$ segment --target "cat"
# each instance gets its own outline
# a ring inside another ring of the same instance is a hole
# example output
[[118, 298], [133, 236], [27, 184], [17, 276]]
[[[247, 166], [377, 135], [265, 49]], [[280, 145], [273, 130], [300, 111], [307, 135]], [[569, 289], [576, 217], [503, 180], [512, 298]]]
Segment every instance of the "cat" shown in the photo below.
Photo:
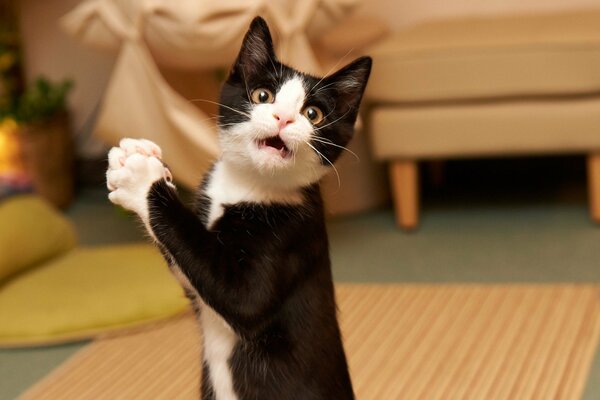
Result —
[[236, 60], [222, 88], [218, 120], [222, 153], [199, 187], [193, 208], [186, 207], [179, 199], [168, 169], [161, 160], [161, 148], [147, 140], [123, 139], [119, 146], [110, 150], [107, 183], [110, 201], [138, 214], [191, 301], [203, 330], [203, 370], [200, 395], [203, 400], [340, 400], [355, 399], [339, 329], [322, 200], [318, 181], [328, 172], [352, 137], [360, 103], [371, 69], [371, 59], [363, 56], [323, 79], [307, 75], [281, 63], [276, 57], [268, 25], [258, 16], [251, 23]]

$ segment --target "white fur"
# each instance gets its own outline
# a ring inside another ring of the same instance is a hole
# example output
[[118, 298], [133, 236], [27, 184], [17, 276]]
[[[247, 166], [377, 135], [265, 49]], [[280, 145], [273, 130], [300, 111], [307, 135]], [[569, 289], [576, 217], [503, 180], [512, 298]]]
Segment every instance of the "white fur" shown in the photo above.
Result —
[[[305, 90], [299, 77], [284, 83], [276, 96], [275, 102], [271, 104], [258, 104], [253, 107], [250, 121], [238, 124], [221, 135], [223, 155], [212, 171], [205, 193], [210, 198], [210, 207], [208, 213], [207, 228], [211, 228], [222, 215], [225, 205], [246, 202], [265, 204], [299, 204], [303, 201], [300, 188], [318, 180], [327, 170], [321, 165], [318, 155], [305, 143], [313, 133], [313, 126], [300, 112], [305, 99]], [[211, 380], [217, 400], [236, 400], [228, 361], [238, 340], [237, 335], [218, 313], [208, 306], [198, 297], [198, 304], [202, 310], [200, 319], [204, 334], [204, 357], [209, 366]], [[294, 154], [287, 160], [277, 154], [259, 149], [256, 141], [279, 134]], [[274, 113], [290, 118], [294, 121], [280, 131]]]
[[295, 119], [299, 119], [301, 115], [300, 111], [305, 101], [306, 93], [302, 80], [297, 77], [289, 80], [284, 83], [276, 94], [276, 101], [272, 103], [272, 108], [275, 114], [283, 113], [285, 115], [289, 115]]
[[[149, 140], [123, 139], [118, 147], [111, 149], [109, 153], [109, 168], [107, 172], [107, 185], [110, 191], [109, 198], [112, 202], [136, 213], [144, 223], [149, 233], [156, 240], [149, 223], [149, 217], [147, 197], [152, 184], [161, 179], [170, 177], [170, 173], [160, 160], [162, 153], [161, 148]], [[210, 376], [217, 400], [238, 400], [234, 390], [231, 373], [228, 362], [238, 338], [234, 331], [219, 314], [203, 302], [188, 278], [175, 263], [171, 255], [172, 273], [182, 286], [193, 293], [195, 297], [194, 301], [200, 310], [200, 322], [203, 330], [204, 348], [204, 358], [209, 366]]]
[[[216, 165], [209, 179], [206, 194], [210, 200], [207, 225], [209, 229], [222, 216], [224, 205], [246, 202], [266, 204], [298, 204], [302, 202], [301, 188], [319, 180], [328, 170], [320, 161], [318, 154], [307, 144], [314, 133], [314, 127], [302, 114], [306, 91], [300, 78], [296, 77], [284, 83], [275, 96], [275, 101], [270, 104], [257, 104], [252, 107], [250, 120], [224, 130], [221, 136], [222, 158]], [[107, 185], [111, 191], [109, 197], [113, 202], [138, 213], [152, 235], [148, 220], [147, 194], [153, 183], [168, 176], [168, 172], [160, 160], [161, 154], [160, 148], [151, 142], [128, 139], [124, 139], [118, 148], [113, 148], [109, 154], [109, 169], [107, 173]], [[177, 265], [173, 264], [173, 273], [182, 286], [194, 293], [196, 303], [201, 310], [200, 317], [204, 340], [204, 358], [209, 367], [211, 381], [217, 400], [237, 400], [228, 361], [239, 338], [223, 318], [213, 309], [204, 303], [185, 275]], [[259, 148], [258, 141], [278, 134], [292, 153], [289, 157], [282, 157], [279, 153]], [[281, 130], [274, 115], [282, 116], [292, 121]]]
[[108, 156], [109, 162], [109, 168], [106, 175], [107, 179], [107, 186], [110, 192], [108, 197], [112, 202], [138, 214], [150, 234], [154, 237], [149, 224], [149, 215], [147, 197], [150, 189], [154, 183], [162, 179], [170, 179], [170, 173], [160, 159], [162, 150], [155, 144], [147, 140], [122, 139], [119, 146], [111, 149]]
[[229, 365], [229, 359], [238, 340], [237, 336], [233, 330], [221, 316], [213, 309], [204, 303], [198, 293], [192, 285], [187, 277], [176, 264], [172, 263], [172, 271], [175, 277], [183, 287], [189, 290], [195, 297], [193, 301], [200, 311], [199, 322], [202, 327], [203, 337], [203, 358], [209, 367], [210, 379], [217, 400], [237, 400], [237, 396], [234, 391], [232, 377]]
[[198, 297], [197, 302], [201, 311], [200, 316], [200, 320], [203, 330], [203, 335], [204, 347], [203, 345], [204, 358], [209, 367], [210, 376], [216, 398], [216, 400], [237, 400], [237, 395], [235, 394], [231, 372], [229, 365], [229, 360], [235, 346], [238, 341], [238, 337], [233, 330], [221, 316]]
[[296, 189], [289, 189], [279, 188], [275, 185], [271, 185], [263, 179], [250, 171], [245, 170], [234, 164], [221, 160], [215, 166], [209, 180], [206, 191], [206, 195], [211, 199], [210, 208], [208, 214], [207, 228], [211, 228], [216, 221], [223, 215], [224, 206], [229, 204], [231, 205], [243, 202], [247, 202], [265, 204], [271, 204], [275, 203], [284, 204], [299, 204], [303, 201], [300, 191]]
[[[299, 77], [294, 77], [283, 84], [280, 89], [275, 95], [274, 103], [255, 104], [250, 111], [250, 119], [246, 121], [225, 129], [220, 136], [223, 153], [221, 160], [235, 167], [244, 174], [244, 180], [248, 176], [252, 176], [254, 181], [278, 190], [296, 190], [301, 187], [306, 186], [317, 181], [329, 170], [321, 164], [319, 156], [309, 144], [311, 137], [314, 133], [314, 127], [302, 114], [302, 108], [307, 94], [302, 81]], [[257, 141], [278, 135], [292, 152], [291, 156], [283, 158], [279, 154], [259, 148]], [[280, 130], [275, 117], [277, 113], [288, 117], [293, 121]]]

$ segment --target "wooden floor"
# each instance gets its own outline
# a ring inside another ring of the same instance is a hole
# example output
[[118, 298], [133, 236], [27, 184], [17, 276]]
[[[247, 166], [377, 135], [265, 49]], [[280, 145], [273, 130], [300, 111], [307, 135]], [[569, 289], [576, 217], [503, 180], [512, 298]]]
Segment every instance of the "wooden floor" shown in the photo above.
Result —
[[[600, 287], [588, 285], [339, 285], [338, 290], [341, 323], [357, 398], [366, 400], [407, 399], [475, 399], [480, 400], [511, 399], [580, 399], [600, 333]], [[37, 399], [195, 399], [198, 395], [200, 339], [195, 322], [189, 314], [147, 329], [97, 341], [85, 348], [22, 396], [22, 400]]]

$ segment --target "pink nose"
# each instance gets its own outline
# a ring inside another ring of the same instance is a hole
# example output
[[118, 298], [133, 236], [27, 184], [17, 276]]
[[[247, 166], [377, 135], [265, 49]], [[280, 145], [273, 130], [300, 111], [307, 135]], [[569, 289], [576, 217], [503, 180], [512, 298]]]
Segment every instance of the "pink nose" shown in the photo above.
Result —
[[281, 113], [274, 113], [273, 116], [277, 122], [279, 127], [279, 129], [283, 129], [285, 127], [289, 124], [294, 122], [294, 118], [292, 116]]

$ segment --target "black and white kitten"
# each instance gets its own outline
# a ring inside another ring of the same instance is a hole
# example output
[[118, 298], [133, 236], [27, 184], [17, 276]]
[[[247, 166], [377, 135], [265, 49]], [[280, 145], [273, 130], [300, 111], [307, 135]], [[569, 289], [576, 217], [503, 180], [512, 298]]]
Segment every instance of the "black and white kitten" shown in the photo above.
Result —
[[371, 58], [360, 58], [333, 74], [322, 79], [304, 74], [280, 63], [275, 56], [269, 30], [263, 19], [256, 17], [245, 37], [238, 57], [222, 90], [219, 120], [222, 154], [199, 188], [195, 206], [190, 210], [179, 200], [168, 170], [161, 161], [161, 148], [146, 140], [125, 139], [110, 151], [107, 178], [111, 201], [137, 213], [158, 245], [195, 308], [203, 330], [204, 346], [202, 400], [310, 400], [353, 399], [354, 395], [339, 330], [319, 181], [352, 137], [359, 106], [371, 68]]

